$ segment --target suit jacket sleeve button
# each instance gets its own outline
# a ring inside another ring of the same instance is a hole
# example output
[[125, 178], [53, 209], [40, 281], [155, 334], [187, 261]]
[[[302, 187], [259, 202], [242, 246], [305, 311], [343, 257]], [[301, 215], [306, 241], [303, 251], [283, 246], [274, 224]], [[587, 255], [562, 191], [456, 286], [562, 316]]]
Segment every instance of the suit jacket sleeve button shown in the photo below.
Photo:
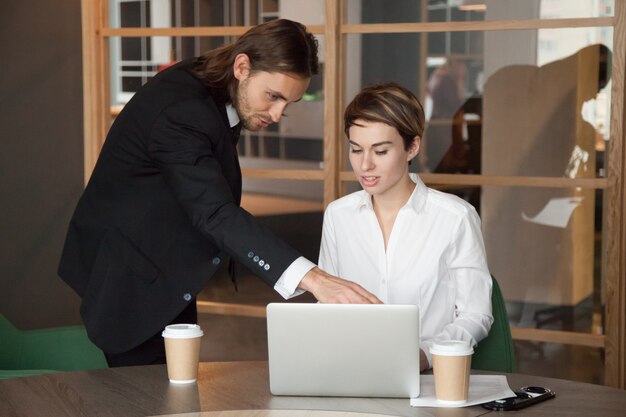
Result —
[[258, 263], [259, 266], [263, 267], [265, 265], [265, 261], [264, 260], [260, 260]]
[[212, 263], [215, 265], [219, 265], [221, 261], [222, 260], [218, 257], [216, 257], [212, 259]]
[[269, 264], [265, 264], [263, 268], [264, 268], [264, 270], [268, 271], [270, 269], [270, 265]]
[[253, 260], [254, 262], [258, 262], [260, 260], [259, 256], [254, 256]]
[[190, 301], [192, 298], [192, 297], [190, 293], [186, 293], [183, 295], [183, 299], [186, 301]]
[[250, 253], [249, 251], [247, 255], [248, 257], [249, 258], [253, 258], [254, 256], [254, 252], [250, 251]]

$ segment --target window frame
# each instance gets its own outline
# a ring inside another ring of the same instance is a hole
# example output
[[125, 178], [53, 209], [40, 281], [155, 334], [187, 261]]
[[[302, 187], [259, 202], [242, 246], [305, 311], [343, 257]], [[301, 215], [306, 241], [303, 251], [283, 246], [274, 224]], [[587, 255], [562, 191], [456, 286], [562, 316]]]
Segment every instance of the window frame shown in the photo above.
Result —
[[[603, 279], [605, 283], [606, 319], [604, 335], [531, 329], [527, 330], [514, 329], [513, 338], [599, 347], [605, 349], [605, 385], [626, 389], [626, 257], [622, 256], [626, 251], [626, 180], [625, 176], [626, 156], [624, 124], [626, 114], [624, 110], [626, 42], [626, 2], [616, 1], [614, 17], [458, 22], [426, 22], [375, 24], [355, 24], [343, 23], [344, 2], [337, 0], [325, 0], [325, 24], [307, 26], [312, 33], [324, 35], [325, 64], [324, 69], [324, 161], [322, 170], [307, 170], [243, 169], [243, 177], [319, 181], [324, 183], [324, 205], [341, 196], [344, 183], [355, 179], [353, 173], [340, 169], [343, 158], [343, 133], [341, 127], [341, 114], [344, 107], [344, 35], [352, 33], [418, 33], [464, 31], [486, 31], [583, 27], [612, 27], [614, 40], [613, 49], [612, 75], [611, 131], [607, 174], [606, 178], [577, 179], [542, 177], [516, 177], [485, 175], [439, 174], [419, 174], [426, 184], [446, 184], [516, 186], [602, 189], [606, 196], [602, 245], [603, 249]], [[111, 122], [109, 63], [108, 41], [113, 37], [134, 36], [239, 36], [249, 28], [245, 26], [163, 28], [109, 28], [109, 1], [81, 0], [83, 31], [84, 142], [84, 177], [87, 182]]]

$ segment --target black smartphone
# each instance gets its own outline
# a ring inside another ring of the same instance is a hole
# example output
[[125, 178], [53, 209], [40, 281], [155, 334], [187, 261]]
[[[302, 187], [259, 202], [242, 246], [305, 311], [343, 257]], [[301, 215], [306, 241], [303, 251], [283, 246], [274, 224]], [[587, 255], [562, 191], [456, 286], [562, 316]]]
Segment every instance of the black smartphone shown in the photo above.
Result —
[[515, 391], [516, 396], [493, 401], [481, 405], [488, 410], [502, 411], [517, 410], [548, 399], [554, 398], [556, 394], [551, 390], [547, 388], [535, 386], [530, 386], [526, 387], [523, 387]]

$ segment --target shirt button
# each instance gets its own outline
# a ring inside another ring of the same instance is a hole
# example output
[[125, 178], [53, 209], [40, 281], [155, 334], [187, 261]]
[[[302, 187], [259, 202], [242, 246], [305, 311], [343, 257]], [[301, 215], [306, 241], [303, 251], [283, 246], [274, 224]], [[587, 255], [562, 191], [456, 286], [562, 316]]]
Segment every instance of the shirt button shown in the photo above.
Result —
[[183, 295], [183, 299], [186, 301], [190, 301], [192, 298], [192, 297], [190, 293], [186, 293]]
[[254, 262], [258, 262], [260, 260], [259, 256], [254, 256], [253, 260]]
[[263, 268], [264, 268], [264, 270], [268, 271], [270, 269], [270, 265], [269, 264], [265, 264]]
[[218, 257], [216, 257], [212, 259], [212, 263], [215, 265], [219, 265], [221, 261], [222, 260]]
[[258, 265], [262, 267], [263, 266], [265, 265], [265, 261], [264, 260], [260, 260], [258, 263]]
[[253, 258], [254, 256], [254, 252], [250, 251], [247, 256], [249, 257], [247, 258]]

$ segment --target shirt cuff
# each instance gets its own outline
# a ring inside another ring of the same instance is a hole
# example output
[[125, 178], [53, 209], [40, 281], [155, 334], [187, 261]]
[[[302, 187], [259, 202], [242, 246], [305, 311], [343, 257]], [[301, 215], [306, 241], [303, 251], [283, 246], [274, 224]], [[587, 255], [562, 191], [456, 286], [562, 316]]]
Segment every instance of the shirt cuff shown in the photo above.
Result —
[[310, 270], [316, 266], [314, 263], [303, 257], [299, 257], [285, 270], [276, 283], [273, 289], [278, 292], [283, 298], [288, 299], [299, 295], [306, 292], [298, 287], [302, 279]]

